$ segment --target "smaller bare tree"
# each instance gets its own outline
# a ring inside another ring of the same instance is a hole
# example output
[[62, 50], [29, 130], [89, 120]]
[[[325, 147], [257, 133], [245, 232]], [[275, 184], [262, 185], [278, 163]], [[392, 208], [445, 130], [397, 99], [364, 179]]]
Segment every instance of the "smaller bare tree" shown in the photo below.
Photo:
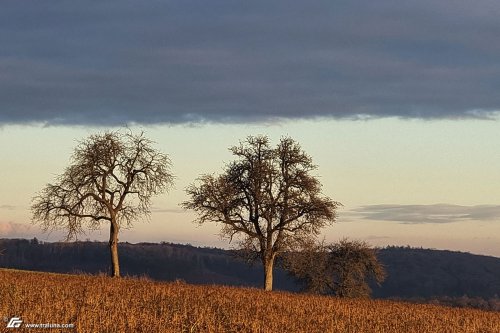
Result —
[[100, 228], [103, 223], [109, 224], [110, 230], [109, 244], [111, 264], [111, 276], [120, 277], [118, 253], [118, 234], [121, 227], [130, 227], [139, 216], [149, 216], [152, 196], [163, 192], [172, 184], [173, 176], [170, 171], [170, 162], [169, 157], [153, 148], [153, 142], [140, 134], [113, 132], [92, 135], [77, 146], [71, 159], [71, 164], [54, 184], [48, 184], [33, 200], [32, 208], [33, 223], [40, 223], [44, 230], [63, 229], [67, 231], [67, 240], [74, 239], [87, 228], [93, 230]]
[[386, 274], [384, 267], [377, 259], [377, 250], [369, 246], [366, 242], [344, 239], [339, 242], [327, 245], [311, 241], [303, 243], [301, 251], [288, 254], [285, 259], [285, 266], [303, 285], [305, 290], [313, 293], [332, 294], [341, 297], [369, 297], [372, 292], [368, 282], [373, 281], [379, 285], [384, 281]]
[[315, 167], [310, 156], [306, 154], [296, 142], [290, 138], [282, 138], [275, 148], [271, 146], [266, 136], [249, 137], [239, 145], [229, 149], [236, 159], [227, 165], [223, 174], [218, 176], [210, 175], [202, 175], [198, 184], [193, 184], [186, 189], [190, 199], [182, 204], [185, 208], [194, 210], [199, 213], [198, 223], [214, 222], [222, 224], [221, 234], [231, 241], [234, 236], [239, 237], [241, 248], [248, 253], [254, 253], [262, 262], [264, 269], [264, 282], [265, 290], [272, 290], [273, 276], [273, 268], [276, 257], [285, 251], [294, 249], [299, 242], [319, 233], [321, 228], [335, 221], [337, 208], [340, 204], [321, 194], [321, 185], [318, 179], [311, 174]]

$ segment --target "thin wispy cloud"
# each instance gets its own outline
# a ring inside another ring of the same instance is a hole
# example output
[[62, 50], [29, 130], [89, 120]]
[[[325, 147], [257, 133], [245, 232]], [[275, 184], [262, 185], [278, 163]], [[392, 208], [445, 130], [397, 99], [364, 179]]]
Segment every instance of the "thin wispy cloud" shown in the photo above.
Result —
[[500, 1], [429, 1], [295, 1], [169, 1], [103, 1], [53, 2], [8, 0], [3, 2], [0, 14], [0, 124], [47, 124], [105, 125], [214, 122], [259, 122], [279, 119], [396, 117], [409, 118], [494, 118], [500, 108], [500, 45], [497, 40], [500, 33]]
[[180, 208], [167, 208], [153, 207], [151, 210], [152, 213], [166, 213], [183, 214], [188, 212], [188, 211], [184, 209]]
[[359, 207], [350, 211], [351, 219], [359, 218], [357, 219], [380, 221], [391, 221], [412, 224], [439, 223], [448, 223], [471, 220], [482, 221], [500, 221], [500, 206], [496, 205], [486, 205], [466, 206], [446, 204], [437, 204], [433, 205], [368, 205]]
[[369, 241], [385, 240], [390, 239], [392, 238], [388, 236], [380, 236], [374, 235], [370, 235], [364, 238]]

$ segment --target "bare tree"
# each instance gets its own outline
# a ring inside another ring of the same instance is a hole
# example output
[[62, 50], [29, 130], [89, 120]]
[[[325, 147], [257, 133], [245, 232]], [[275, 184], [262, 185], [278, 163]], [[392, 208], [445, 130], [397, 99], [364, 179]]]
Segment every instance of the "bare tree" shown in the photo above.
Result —
[[109, 224], [110, 230], [109, 246], [111, 259], [111, 276], [120, 277], [118, 253], [118, 234], [121, 227], [130, 227], [139, 216], [149, 216], [152, 196], [163, 192], [171, 186], [173, 179], [170, 169], [169, 157], [153, 148], [153, 142], [144, 137], [143, 133], [136, 135], [130, 132], [125, 134], [118, 132], [104, 132], [106, 133], [92, 135], [78, 144], [72, 156], [70, 165], [54, 184], [48, 184], [33, 200], [32, 206], [33, 222], [40, 223], [44, 230], [63, 229], [67, 231], [67, 240], [74, 239], [87, 228], [93, 230], [100, 228], [102, 224]]
[[373, 281], [378, 284], [384, 281], [386, 274], [384, 267], [377, 259], [377, 251], [365, 242], [354, 240], [343, 239], [339, 242], [327, 245], [311, 241], [303, 243], [301, 251], [287, 254], [285, 261], [285, 266], [304, 286], [307, 291], [315, 293], [332, 294], [341, 297], [369, 297], [372, 292], [368, 282]]
[[264, 267], [264, 276], [265, 290], [272, 290], [273, 276], [273, 267], [276, 257], [282, 252], [293, 249], [301, 240], [318, 234], [321, 228], [335, 221], [338, 203], [327, 197], [321, 195], [321, 183], [310, 173], [316, 168], [311, 159], [292, 138], [282, 138], [276, 147], [271, 147], [266, 136], [251, 137], [229, 149], [237, 159], [226, 165], [224, 172], [220, 176], [204, 175], [199, 178], [198, 182], [189, 186], [186, 191], [190, 198], [182, 204], [184, 208], [195, 210], [199, 215], [197, 221], [201, 224], [208, 222], [222, 223], [221, 235], [232, 241], [234, 236], [238, 237], [240, 248], [257, 255]]

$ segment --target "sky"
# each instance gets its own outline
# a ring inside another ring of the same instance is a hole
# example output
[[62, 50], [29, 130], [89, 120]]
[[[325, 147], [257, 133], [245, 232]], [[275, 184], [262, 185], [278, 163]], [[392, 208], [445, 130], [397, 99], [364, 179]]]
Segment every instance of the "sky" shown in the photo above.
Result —
[[[171, 159], [176, 180], [174, 188], [154, 200], [150, 221], [138, 221], [131, 230], [122, 230], [121, 241], [171, 241], [203, 246], [228, 247], [227, 241], [218, 238], [218, 226], [192, 224], [195, 215], [180, 208], [179, 203], [186, 199], [184, 189], [202, 173], [219, 173], [232, 158], [228, 149], [249, 135], [266, 134], [276, 143], [284, 135], [293, 137], [312, 157], [325, 194], [342, 203], [337, 223], [321, 234], [329, 242], [345, 237], [365, 240], [376, 246], [405, 245], [465, 251], [500, 257], [500, 26], [498, 1], [342, 1], [144, 1], [6, 1], [0, 12], [0, 175], [0, 237], [35, 237], [49, 242], [63, 239], [63, 232], [43, 233], [32, 223], [29, 209], [31, 198], [66, 168], [75, 145], [90, 134], [129, 126], [132, 130], [144, 130]], [[80, 237], [106, 240], [107, 227]]]

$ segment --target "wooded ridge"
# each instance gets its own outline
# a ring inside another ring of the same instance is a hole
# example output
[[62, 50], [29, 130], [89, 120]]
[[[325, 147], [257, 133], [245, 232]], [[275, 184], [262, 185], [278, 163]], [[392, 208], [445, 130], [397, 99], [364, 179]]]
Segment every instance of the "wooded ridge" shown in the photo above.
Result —
[[[433, 300], [440, 303], [456, 305], [470, 305], [490, 309], [500, 309], [500, 258], [450, 251], [403, 247], [389, 247], [378, 250], [379, 260], [385, 265], [388, 275], [381, 287], [373, 286], [373, 298], [397, 298], [424, 301]], [[242, 286], [260, 286], [262, 282], [262, 268], [260, 264], [249, 265], [242, 260], [235, 257], [232, 251], [221, 249], [169, 243], [120, 243], [120, 254], [122, 261], [122, 270], [124, 275], [147, 276], [153, 279], [167, 281], [182, 280], [188, 283], [201, 284], [218, 284]], [[52, 272], [91, 273], [108, 272], [108, 264], [107, 243], [91, 241], [43, 243], [36, 239], [0, 239], [0, 248], [5, 250], [0, 258], [0, 267]], [[275, 288], [283, 290], [299, 291], [294, 279], [279, 267], [276, 272]]]

